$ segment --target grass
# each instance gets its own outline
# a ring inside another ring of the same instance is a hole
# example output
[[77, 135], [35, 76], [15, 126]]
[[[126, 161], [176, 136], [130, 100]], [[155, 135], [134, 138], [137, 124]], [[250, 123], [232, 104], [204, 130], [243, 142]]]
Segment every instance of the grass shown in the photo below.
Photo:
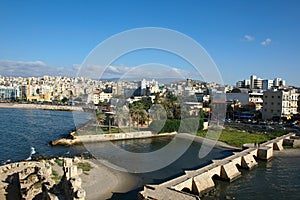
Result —
[[206, 137], [210, 139], [217, 140], [224, 142], [232, 146], [238, 147], [242, 147], [243, 144], [250, 143], [262, 143], [275, 138], [277, 137], [286, 134], [283, 131], [270, 133], [265, 134], [261, 133], [251, 133], [231, 128], [227, 128], [223, 130], [222, 131], [220, 136], [218, 132], [210, 132], [208, 136], [206, 131], [201, 131], [197, 133], [197, 135], [202, 137]]
[[55, 163], [56, 162], [58, 166], [62, 167], [63, 165], [63, 160], [61, 159], [55, 159]]
[[61, 181], [61, 177], [58, 173], [57, 171], [53, 170], [52, 171], [52, 178], [55, 182], [57, 184]]
[[[96, 132], [96, 128], [94, 128], [94, 130], [79, 130], [75, 132], [74, 136], [94, 135], [103, 134], [110, 134], [119, 133], [120, 130], [120, 133], [125, 133], [130, 132], [130, 131], [129, 127], [123, 127], [119, 129], [115, 127], [111, 127], [111, 129], [109, 133], [108, 127], [104, 126], [106, 127], [98, 127]], [[137, 127], [132, 127], [131, 130], [131, 132], [136, 132], [138, 131]], [[146, 128], [144, 127], [140, 127], [140, 131], [146, 130]]]
[[82, 169], [83, 173], [87, 175], [88, 175], [88, 172], [92, 169], [92, 165], [91, 167], [90, 163], [85, 162], [81, 162], [77, 164], [77, 167], [81, 169]]

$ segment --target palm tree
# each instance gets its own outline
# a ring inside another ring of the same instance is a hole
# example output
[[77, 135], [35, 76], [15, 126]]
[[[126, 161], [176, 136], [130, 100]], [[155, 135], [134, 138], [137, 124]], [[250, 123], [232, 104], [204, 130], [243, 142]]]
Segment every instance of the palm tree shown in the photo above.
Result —
[[134, 122], [135, 121], [137, 123], [138, 131], [140, 130], [139, 128], [139, 124], [146, 121], [147, 119], [148, 114], [147, 114], [146, 110], [143, 110], [145, 109], [138, 107], [140, 106], [133, 106], [130, 110], [131, 116]]

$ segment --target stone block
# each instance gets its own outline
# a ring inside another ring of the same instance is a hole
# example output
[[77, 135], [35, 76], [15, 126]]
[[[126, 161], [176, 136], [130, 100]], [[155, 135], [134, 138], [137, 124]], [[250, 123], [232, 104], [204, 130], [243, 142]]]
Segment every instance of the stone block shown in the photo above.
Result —
[[221, 176], [219, 176], [223, 179], [231, 181], [239, 177], [240, 175], [241, 177], [241, 173], [233, 162], [229, 162], [227, 163], [222, 165], [221, 168]]
[[294, 140], [293, 143], [293, 148], [300, 148], [300, 140], [296, 139], [298, 140]]
[[273, 148], [269, 147], [260, 147], [258, 150], [258, 154], [257, 156], [258, 158], [263, 160], [267, 160], [273, 157]]
[[249, 154], [248, 155], [242, 156], [241, 161], [241, 167], [248, 169], [251, 169], [258, 164], [254, 158], [253, 155]]
[[194, 177], [193, 180], [193, 186], [195, 187], [191, 189], [196, 192], [192, 192], [198, 194], [202, 194], [211, 189], [214, 188], [215, 185], [213, 180], [212, 177], [215, 174], [211, 174], [209, 171], [207, 172]]
[[281, 141], [275, 142], [273, 144], [273, 149], [275, 150], [279, 150], [279, 151], [283, 150], [283, 147], [282, 143], [283, 145], [283, 140], [279, 140]]

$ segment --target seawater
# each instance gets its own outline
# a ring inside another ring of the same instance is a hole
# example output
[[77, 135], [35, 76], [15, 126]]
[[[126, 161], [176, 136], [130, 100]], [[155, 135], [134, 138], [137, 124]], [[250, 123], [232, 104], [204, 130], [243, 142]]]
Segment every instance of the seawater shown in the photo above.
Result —
[[[27, 160], [34, 156], [40, 155], [55, 156], [69, 155], [70, 154], [75, 155], [84, 152], [84, 149], [79, 147], [53, 147], [49, 145], [49, 142], [68, 135], [71, 131], [76, 129], [75, 123], [73, 117], [74, 112], [60, 111], [42, 110], [20, 109], [10, 109], [0, 108], [0, 164], [10, 161], [11, 162], [22, 160]], [[76, 112], [76, 125], [79, 126], [87, 122], [90, 114], [82, 112]]]
[[[91, 114], [82, 112], [76, 113], [76, 120], [74, 120], [74, 113], [63, 111], [15, 109], [0, 109], [0, 160], [2, 164], [7, 161], [16, 161], [29, 159], [32, 156], [42, 155], [51, 156], [70, 156], [79, 154], [87, 151], [86, 147], [82, 145], [70, 146], [72, 147], [61, 146], [51, 147], [49, 142], [65, 136], [77, 127], [90, 120]], [[300, 161], [299, 157], [295, 157], [275, 156], [272, 160], [267, 162], [259, 161], [259, 165], [250, 171], [242, 170], [242, 177], [230, 183], [221, 181], [216, 183], [216, 190], [213, 196], [205, 198], [208, 199], [299, 199], [300, 187]], [[193, 141], [187, 150], [179, 159], [164, 168], [151, 172], [133, 174], [141, 179], [141, 186], [145, 184], [158, 184], [183, 174], [184, 170], [195, 169], [210, 163], [212, 159], [219, 159], [233, 154], [231, 151], [218, 148], [214, 148], [205, 158], [199, 159], [198, 154], [202, 144], [198, 142]], [[139, 153], [156, 151], [169, 143], [174, 138], [170, 137], [165, 137], [161, 138], [153, 138], [133, 140], [119, 141], [112, 142], [114, 145], [127, 151]], [[113, 162], [119, 157], [113, 156], [113, 150], [109, 144], [89, 144], [88, 149], [92, 150], [97, 155], [97, 151], [106, 152], [108, 156], [104, 159]], [[112, 199], [135, 199], [140, 188], [124, 193], [114, 193]], [[176, 138], [176, 143], [180, 146], [184, 139]], [[166, 159], [162, 156], [156, 159]], [[128, 162], [124, 160], [121, 162]], [[137, 160], [137, 164], [140, 164]]]
[[221, 181], [216, 181], [216, 189], [213, 195], [208, 197], [202, 198], [203, 200], [214, 199], [230, 199], [253, 200], [262, 200], [266, 199], [279, 200], [283, 200], [287, 199], [296, 200], [300, 199], [300, 156], [288, 156], [280, 153], [274, 156], [270, 161], [259, 161], [258, 166], [249, 171], [250, 170], [242, 170], [242, 176], [236, 180], [230, 183]]

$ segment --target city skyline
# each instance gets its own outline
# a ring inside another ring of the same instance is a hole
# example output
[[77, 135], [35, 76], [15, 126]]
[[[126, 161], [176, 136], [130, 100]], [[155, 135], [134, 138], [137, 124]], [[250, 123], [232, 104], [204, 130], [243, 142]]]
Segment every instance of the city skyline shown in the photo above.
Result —
[[[62, 2], [54, 1], [12, 1], [8, 2], [1, 2], [0, 25], [2, 29], [0, 36], [0, 75], [5, 76], [27, 76], [60, 75], [75, 76], [81, 64], [89, 53], [94, 48], [101, 42], [113, 35], [126, 30], [142, 27], [162, 27], [178, 31], [192, 38], [201, 45], [210, 55], [219, 69], [225, 84], [235, 85], [237, 81], [248, 77], [252, 74], [256, 74], [267, 79], [278, 77], [287, 80], [289, 85], [300, 86], [297, 75], [298, 64], [300, 60], [298, 54], [300, 45], [297, 37], [300, 32], [298, 24], [300, 17], [297, 9], [300, 5], [298, 1], [290, 1], [286, 2], [278, 1], [253, 1], [249, 2], [223, 1], [204, 2], [200, 1], [177, 2], [167, 1], [162, 2], [132, 1], [130, 5], [126, 2], [118, 1], [102, 2], [90, 1], [86, 3], [79, 1], [66, 1]], [[142, 51], [125, 56], [115, 61], [109, 70], [113, 73], [147, 63], [161, 63], [179, 70], [187, 76], [191, 73], [185, 61], [171, 54], [154, 51]]]

